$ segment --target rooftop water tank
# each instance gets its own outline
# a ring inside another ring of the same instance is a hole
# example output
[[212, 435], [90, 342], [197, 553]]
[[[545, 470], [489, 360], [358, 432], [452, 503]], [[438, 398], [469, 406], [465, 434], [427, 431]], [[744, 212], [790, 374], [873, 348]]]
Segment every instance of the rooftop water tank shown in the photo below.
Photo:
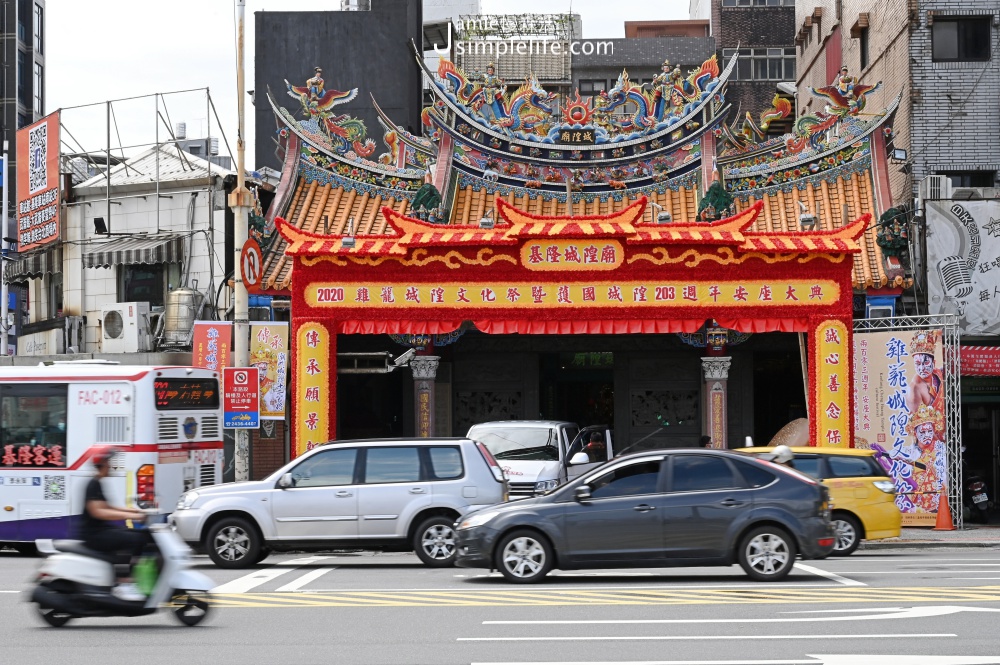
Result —
[[177, 122], [175, 130], [176, 139], [181, 140], [186, 139], [186, 122]]

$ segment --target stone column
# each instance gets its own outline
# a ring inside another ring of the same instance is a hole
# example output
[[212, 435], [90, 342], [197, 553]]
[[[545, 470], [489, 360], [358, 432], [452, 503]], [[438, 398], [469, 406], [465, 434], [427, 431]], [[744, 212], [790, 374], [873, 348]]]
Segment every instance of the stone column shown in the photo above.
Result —
[[434, 399], [435, 379], [440, 360], [440, 356], [417, 356], [408, 363], [413, 373], [414, 385], [416, 432], [416, 437], [427, 438], [434, 436], [435, 429], [434, 424]]
[[727, 433], [728, 426], [727, 409], [727, 385], [728, 375], [731, 364], [731, 357], [727, 356], [705, 357], [701, 359], [704, 379], [703, 406], [703, 431], [712, 438], [712, 448], [724, 449], [728, 448]]

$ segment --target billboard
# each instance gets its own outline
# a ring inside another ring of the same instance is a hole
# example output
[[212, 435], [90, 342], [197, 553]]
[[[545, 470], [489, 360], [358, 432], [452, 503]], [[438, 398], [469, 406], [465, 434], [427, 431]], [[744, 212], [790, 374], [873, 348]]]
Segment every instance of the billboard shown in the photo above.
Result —
[[285, 420], [286, 385], [289, 362], [289, 345], [288, 341], [289, 327], [288, 322], [267, 322], [265, 323], [252, 323], [250, 330], [250, 364], [259, 370], [261, 411], [260, 416], [262, 420]]
[[927, 273], [929, 314], [958, 314], [961, 333], [991, 335], [1000, 334], [1000, 200], [943, 200], [924, 202], [927, 225]]
[[854, 332], [855, 448], [875, 450], [877, 460], [894, 482], [897, 494], [896, 503], [902, 512], [904, 526], [935, 526], [940, 491], [948, 482], [948, 456], [945, 435], [946, 412], [944, 375], [942, 370], [944, 355], [942, 329], [900, 331]]
[[194, 325], [192, 343], [192, 365], [218, 371], [220, 367], [227, 367], [229, 363], [233, 326], [232, 322], [208, 321], [195, 321]]
[[58, 111], [36, 122], [18, 130], [16, 135], [17, 167], [17, 198], [18, 252], [25, 252], [58, 241], [60, 236], [59, 219], [60, 191], [60, 117]]

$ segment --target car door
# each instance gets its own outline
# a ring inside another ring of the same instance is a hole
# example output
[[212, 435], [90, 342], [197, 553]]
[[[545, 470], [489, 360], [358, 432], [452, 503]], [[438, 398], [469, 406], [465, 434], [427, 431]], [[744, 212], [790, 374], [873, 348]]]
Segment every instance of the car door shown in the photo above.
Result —
[[731, 524], [753, 509], [752, 493], [729, 460], [720, 455], [696, 454], [677, 454], [670, 456], [670, 473], [662, 508], [665, 538], [665, 556], [669, 559], [709, 559], [725, 557], [729, 546], [727, 538]]
[[353, 539], [358, 537], [358, 495], [355, 480], [358, 452], [357, 448], [331, 448], [309, 456], [291, 470], [292, 486], [285, 488], [276, 488], [271, 493], [271, 508], [277, 538], [295, 540], [340, 538]]
[[619, 464], [586, 484], [590, 487], [591, 497], [586, 500], [569, 502], [563, 516], [568, 558], [575, 566], [623, 565], [654, 565], [663, 558], [663, 539], [660, 502], [662, 498], [660, 491], [661, 458], [645, 458]]
[[[568, 480], [572, 480], [596, 468], [610, 459], [611, 455], [611, 449], [609, 435], [610, 430], [605, 425], [596, 425], [583, 428], [569, 445], [565, 458]], [[588, 454], [589, 462], [585, 464], [569, 465], [569, 460], [580, 451]], [[591, 435], [596, 432], [601, 435], [599, 441], [591, 443]]]
[[417, 512], [431, 504], [432, 489], [423, 472], [418, 446], [373, 446], [365, 449], [365, 460], [362, 481], [359, 490], [360, 538], [378, 538], [405, 535], [408, 522]]

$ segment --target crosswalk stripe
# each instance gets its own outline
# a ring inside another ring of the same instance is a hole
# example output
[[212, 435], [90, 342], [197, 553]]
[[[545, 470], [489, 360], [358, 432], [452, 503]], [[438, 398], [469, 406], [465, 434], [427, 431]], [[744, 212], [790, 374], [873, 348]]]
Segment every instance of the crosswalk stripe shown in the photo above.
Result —
[[646, 606], [655, 605], [763, 604], [798, 603], [910, 603], [947, 601], [956, 602], [1000, 602], [1000, 586], [982, 587], [910, 587], [890, 588], [837, 586], [809, 589], [764, 588], [743, 590], [715, 590], [693, 589], [689, 590], [607, 591], [596, 589], [587, 592], [552, 589], [541, 591], [494, 590], [464, 591], [325, 592], [256, 592], [230, 593], [215, 591], [213, 601], [217, 605], [237, 607], [426, 607], [624, 605]]
[[302, 587], [314, 581], [336, 567], [328, 567], [326, 568], [319, 568], [306, 573], [297, 578], [291, 582], [277, 589], [278, 592], [289, 592], [296, 591]]
[[211, 591], [214, 593], [244, 593], [276, 578], [287, 573], [292, 572], [295, 568], [274, 568], [258, 570], [244, 576], [218, 586]]

